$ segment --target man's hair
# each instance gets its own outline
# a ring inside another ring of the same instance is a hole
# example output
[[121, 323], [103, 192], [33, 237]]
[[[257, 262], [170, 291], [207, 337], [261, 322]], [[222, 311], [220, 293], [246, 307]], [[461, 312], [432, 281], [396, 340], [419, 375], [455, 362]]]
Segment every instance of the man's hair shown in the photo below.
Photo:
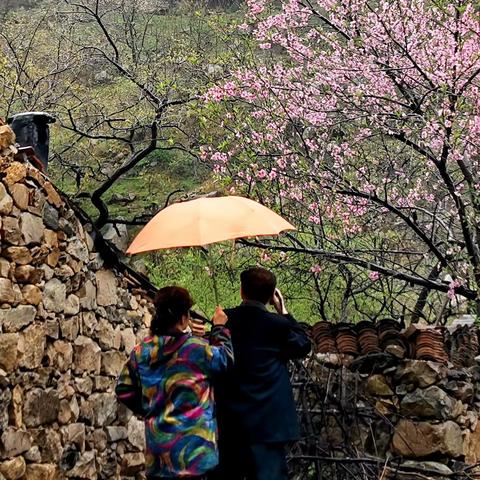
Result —
[[251, 267], [241, 273], [240, 278], [242, 291], [244, 296], [247, 300], [255, 300], [267, 304], [273, 296], [276, 286], [276, 276], [270, 271], [260, 267]]
[[189, 292], [184, 288], [176, 286], [168, 286], [161, 288], [157, 293], [154, 302], [156, 311], [151, 323], [150, 330], [153, 335], [163, 335], [167, 333], [176, 325], [180, 322], [183, 315], [187, 315], [194, 302]]

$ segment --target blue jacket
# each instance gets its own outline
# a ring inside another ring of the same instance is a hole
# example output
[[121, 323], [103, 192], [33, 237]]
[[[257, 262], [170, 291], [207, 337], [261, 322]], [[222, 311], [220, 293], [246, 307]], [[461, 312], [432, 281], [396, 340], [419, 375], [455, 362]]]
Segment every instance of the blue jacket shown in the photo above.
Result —
[[284, 316], [269, 312], [264, 305], [259, 302], [248, 301], [235, 308], [224, 310], [229, 319], [226, 326], [230, 329], [235, 359], [233, 367], [225, 374], [221, 376], [215, 385], [220, 435], [223, 429], [231, 434], [235, 431], [251, 443], [288, 442], [299, 438], [299, 427], [294, 399], [286, 363], [291, 359], [306, 357], [312, 347], [307, 336], [291, 315]]

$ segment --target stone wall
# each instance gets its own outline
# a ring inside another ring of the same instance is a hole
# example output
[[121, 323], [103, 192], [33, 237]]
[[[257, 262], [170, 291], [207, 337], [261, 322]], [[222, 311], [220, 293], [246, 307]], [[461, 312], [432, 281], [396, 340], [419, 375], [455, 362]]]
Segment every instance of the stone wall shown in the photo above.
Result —
[[[348, 462], [348, 468], [356, 472], [358, 478], [408, 479], [423, 478], [478, 478], [467, 476], [464, 472], [474, 475], [475, 470], [471, 467], [480, 461], [480, 365], [462, 369], [450, 368], [437, 362], [396, 358], [388, 354], [380, 353], [363, 357], [344, 367], [339, 360], [334, 366], [323, 356], [313, 360], [309, 370], [315, 380], [303, 403], [308, 404], [308, 412], [302, 412], [306, 433], [313, 433], [317, 443], [314, 448], [324, 457], [366, 459], [373, 476], [363, 475], [360, 468], [362, 462]], [[337, 475], [338, 464], [327, 461], [321, 465], [327, 479], [345, 478]]]
[[64, 478], [97, 479], [134, 478], [143, 467], [143, 424], [117, 403], [113, 392], [115, 379], [137, 339], [144, 335], [151, 319], [150, 304], [138, 291], [132, 290], [127, 279], [104, 266], [102, 258], [95, 250], [92, 239], [67, 202], [41, 173], [27, 162], [15, 161], [14, 132], [0, 122], [0, 229], [1, 239], [0, 262], [0, 479], [17, 479], [48, 480]]

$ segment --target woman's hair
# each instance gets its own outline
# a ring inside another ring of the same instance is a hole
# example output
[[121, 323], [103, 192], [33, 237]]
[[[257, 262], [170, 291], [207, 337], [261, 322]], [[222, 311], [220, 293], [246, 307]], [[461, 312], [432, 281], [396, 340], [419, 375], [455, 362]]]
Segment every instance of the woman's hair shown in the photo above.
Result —
[[154, 300], [154, 303], [156, 311], [151, 323], [150, 330], [153, 335], [160, 335], [168, 333], [172, 328], [180, 322], [183, 315], [187, 315], [194, 302], [189, 292], [184, 288], [176, 286], [167, 286], [158, 291]]

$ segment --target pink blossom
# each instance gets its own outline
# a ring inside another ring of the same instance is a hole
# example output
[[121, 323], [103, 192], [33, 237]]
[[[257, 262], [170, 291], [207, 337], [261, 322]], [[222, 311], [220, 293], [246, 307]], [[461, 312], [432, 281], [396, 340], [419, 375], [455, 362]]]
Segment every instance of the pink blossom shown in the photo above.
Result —
[[462, 285], [462, 282], [460, 280], [456, 279], [454, 280], [452, 280], [449, 284], [449, 289], [447, 293], [447, 296], [452, 300], [454, 299], [456, 294], [455, 290], [460, 286]]
[[264, 250], [261, 254], [261, 257], [260, 257], [263, 262], [267, 262], [271, 260], [271, 256], [266, 252]]
[[322, 268], [319, 264], [315, 264], [310, 268], [310, 272], [315, 273], [313, 274], [318, 274], [322, 272]]
[[[451, 245], [467, 245], [465, 231], [474, 232], [480, 220], [476, 194], [480, 191], [480, 55], [480, 25], [476, 3], [470, 0], [461, 3], [414, 0], [367, 2], [363, 0], [317, 0], [314, 5], [296, 0], [247, 0], [247, 16], [240, 29], [250, 32], [257, 48], [272, 50], [231, 67], [227, 81], [219, 81], [203, 97], [219, 111], [216, 125], [222, 125], [217, 139], [201, 153], [202, 159], [211, 160], [218, 173], [228, 181], [232, 175], [239, 191], [257, 192], [272, 205], [281, 204], [283, 212], [299, 227], [302, 240], [311, 246], [325, 245], [341, 254], [350, 249], [367, 262], [373, 262], [378, 248], [419, 252], [413, 259], [401, 254], [386, 253], [384, 260], [407, 274], [418, 264], [418, 275], [423, 276], [440, 259]], [[472, 255], [466, 247], [448, 254], [449, 269], [458, 277], [461, 263]], [[460, 276], [475, 285], [472, 264], [468, 262], [470, 268]], [[320, 11], [330, 26], [326, 28], [316, 21]], [[368, 278], [376, 282], [381, 274], [371, 271]]]
[[372, 282], [379, 280], [380, 276], [379, 272], [375, 271], [370, 271], [369, 273], [369, 277]]

